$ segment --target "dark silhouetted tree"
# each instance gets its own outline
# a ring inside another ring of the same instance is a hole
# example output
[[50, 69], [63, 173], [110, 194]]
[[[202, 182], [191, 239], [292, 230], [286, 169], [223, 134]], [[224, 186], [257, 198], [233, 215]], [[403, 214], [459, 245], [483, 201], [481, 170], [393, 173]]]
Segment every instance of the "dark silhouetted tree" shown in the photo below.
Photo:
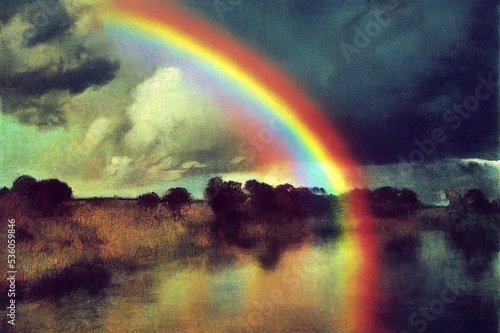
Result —
[[495, 212], [500, 213], [500, 200], [496, 200], [492, 201], [491, 206], [492, 204], [492, 210]]
[[311, 190], [312, 193], [316, 195], [325, 195], [327, 194], [324, 188], [315, 187], [314, 186]]
[[10, 190], [6, 187], [4, 187], [0, 189], [0, 198], [1, 198], [10, 193]]
[[379, 217], [395, 217], [412, 213], [419, 207], [420, 203], [415, 192], [407, 189], [398, 190], [387, 186], [374, 190], [371, 195], [369, 202], [370, 208], [374, 216]]
[[233, 242], [238, 242], [242, 220], [244, 220], [246, 213], [243, 206], [248, 197], [242, 190], [242, 184], [234, 181], [224, 181], [219, 177], [215, 177], [210, 179], [205, 190], [205, 196], [215, 215], [214, 228], [213, 232], [217, 236], [221, 231], [227, 239]]
[[214, 199], [218, 196], [218, 193], [223, 184], [223, 181], [221, 177], [212, 177], [208, 182], [204, 192], [205, 199], [213, 206], [212, 203]]
[[43, 180], [37, 183], [36, 188], [36, 198], [37, 208], [42, 211], [43, 215], [53, 215], [58, 207], [64, 202], [70, 200], [72, 197], [72, 189], [65, 183], [57, 179], [46, 179], [48, 180]]
[[285, 183], [287, 184], [281, 184], [275, 187], [275, 191], [277, 208], [279, 212], [284, 213], [289, 213], [291, 208], [295, 205], [295, 200], [294, 196], [295, 188], [291, 184]]
[[398, 192], [395, 188], [387, 186], [384, 186], [373, 191], [373, 195], [372, 197], [373, 201], [382, 203], [385, 202], [390, 202], [395, 201]]
[[276, 196], [275, 191], [273, 187], [265, 183], [261, 183], [255, 180], [250, 180], [245, 183], [244, 190], [249, 194], [251, 202], [251, 207], [254, 213], [262, 218], [265, 215], [276, 211], [277, 208], [276, 203]]
[[314, 196], [308, 188], [303, 187], [299, 187], [292, 190], [292, 202], [295, 204], [291, 207], [289, 207], [291, 212], [293, 216], [301, 218], [306, 217], [310, 215], [310, 209], [314, 200]]
[[160, 203], [161, 199], [156, 193], [153, 192], [140, 195], [137, 202], [140, 206], [151, 208], [155, 207], [156, 205]]
[[308, 212], [307, 212], [309, 216], [314, 217], [328, 216], [333, 219], [333, 212], [336, 207], [337, 209], [338, 202], [334, 196], [327, 194], [325, 190], [321, 188], [317, 190], [313, 189], [310, 189], [310, 193], [313, 195], [309, 195], [310, 201], [308, 204]]
[[370, 190], [365, 188], [361, 189], [356, 188], [349, 192], [348, 195], [349, 203], [359, 211], [362, 212], [367, 212], [369, 209], [370, 202], [374, 193]]
[[373, 191], [370, 202], [370, 207], [373, 214], [377, 217], [393, 217], [398, 214], [394, 211], [394, 205], [398, 192], [397, 190], [391, 187], [386, 186], [377, 189]]
[[12, 192], [18, 193], [29, 197], [31, 198], [35, 198], [37, 194], [37, 187], [38, 183], [35, 178], [32, 177], [27, 175], [23, 175], [16, 179], [13, 183], [12, 188], [11, 187]]
[[234, 217], [240, 213], [242, 208], [241, 205], [247, 200], [247, 195], [242, 190], [242, 184], [234, 181], [224, 181], [219, 177], [215, 177], [210, 179], [205, 190], [205, 196], [214, 211], [215, 214], [222, 216]]
[[175, 188], [170, 188], [167, 192], [162, 198], [162, 202], [166, 203], [168, 207], [173, 213], [176, 216], [180, 216], [182, 207], [193, 202], [190, 193], [184, 188], [177, 187]]
[[408, 189], [404, 188], [398, 192], [396, 197], [396, 201], [397, 209], [401, 213], [407, 213], [409, 214], [415, 212], [416, 209], [420, 206], [420, 202], [416, 193]]
[[475, 212], [481, 212], [485, 213], [490, 211], [491, 207], [491, 203], [481, 190], [477, 189], [470, 189], [465, 192], [463, 197], [463, 201], [464, 205], [468, 211]]
[[[300, 187], [296, 188], [289, 184], [283, 184], [277, 186], [275, 190], [276, 202], [277, 210], [282, 213], [285, 218], [285, 220], [290, 221], [295, 218], [313, 217], [313, 216], [317, 217], [329, 212], [330, 209], [334, 209], [331, 206], [332, 201], [330, 197], [325, 194], [314, 194], [312, 190], [305, 187]], [[322, 193], [322, 191], [318, 189], [318, 193]]]

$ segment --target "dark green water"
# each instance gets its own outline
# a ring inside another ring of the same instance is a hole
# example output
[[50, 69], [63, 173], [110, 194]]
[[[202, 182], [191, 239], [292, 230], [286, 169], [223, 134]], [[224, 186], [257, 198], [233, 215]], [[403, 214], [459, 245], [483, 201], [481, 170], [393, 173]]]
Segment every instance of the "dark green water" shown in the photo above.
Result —
[[[464, 254], [451, 248], [442, 232], [423, 232], [420, 236], [421, 244], [412, 254], [403, 256], [385, 251], [378, 257], [379, 281], [372, 290], [354, 284], [359, 280], [349, 271], [354, 269], [359, 253], [353, 252], [348, 240], [339, 239], [319, 246], [309, 246], [285, 252], [275, 270], [264, 270], [245, 253], [208, 253], [181, 262], [162, 264], [150, 269], [132, 273], [115, 272], [112, 285], [91, 297], [85, 290], [74, 293], [56, 301], [24, 302], [18, 307], [18, 321], [14, 332], [271, 332], [353, 332], [368, 318], [373, 318], [380, 331], [403, 333], [423, 332], [434, 333], [499, 333], [499, 308], [500, 264], [497, 256], [490, 264], [481, 263], [481, 258], [465, 259]], [[354, 308], [351, 299], [363, 299], [372, 306]], [[358, 239], [367, 243], [378, 236], [364, 235]]]

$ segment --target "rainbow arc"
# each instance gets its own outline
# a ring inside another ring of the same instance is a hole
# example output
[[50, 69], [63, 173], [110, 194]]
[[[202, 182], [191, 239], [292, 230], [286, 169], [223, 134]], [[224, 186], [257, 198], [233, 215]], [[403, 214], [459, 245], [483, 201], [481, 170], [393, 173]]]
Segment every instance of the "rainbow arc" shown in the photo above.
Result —
[[[187, 57], [207, 68], [233, 87], [237, 95], [246, 97], [258, 106], [255, 110], [256, 115], [264, 124], [277, 119], [286, 130], [280, 133], [280, 140], [287, 142], [294, 150], [289, 162], [301, 164], [305, 172], [321, 178], [317, 182], [331, 193], [338, 194], [365, 185], [363, 175], [359, 173], [357, 164], [349, 153], [347, 144], [332, 126], [321, 110], [293, 80], [270, 61], [220, 28], [206, 21], [187, 9], [175, 3], [163, 4], [137, 0], [114, 0], [114, 8], [103, 12], [104, 24], [113, 31], [121, 31], [151, 43], [163, 45], [167, 48]], [[345, 265], [344, 273], [338, 281], [346, 312], [332, 321], [341, 322], [342, 332], [364, 333], [377, 331], [374, 315], [376, 308], [375, 302], [378, 277], [377, 245], [375, 239], [362, 236], [353, 228], [370, 223], [370, 219], [360, 207], [365, 205], [361, 202], [344, 202], [343, 211], [338, 215], [347, 230], [342, 242], [343, 254], [335, 254], [332, 265]], [[258, 286], [257, 280], [263, 275], [255, 270], [253, 276], [247, 284], [248, 302], [252, 301], [252, 286]], [[310, 255], [313, 249], [304, 247], [304, 258]]]

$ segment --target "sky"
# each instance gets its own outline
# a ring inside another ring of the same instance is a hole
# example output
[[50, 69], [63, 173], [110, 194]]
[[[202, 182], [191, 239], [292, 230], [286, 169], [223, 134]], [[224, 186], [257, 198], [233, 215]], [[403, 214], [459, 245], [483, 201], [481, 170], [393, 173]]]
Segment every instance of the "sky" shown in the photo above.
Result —
[[498, 75], [498, 26], [497, 1], [431, 1], [389, 0], [383, 1], [327, 0], [223, 1], [211, 2], [184, 0], [209, 19], [220, 24], [258, 49], [284, 68], [321, 104], [324, 110], [348, 140], [356, 157], [364, 164], [379, 164], [399, 161], [399, 156], [407, 157], [415, 147], [414, 140], [422, 140], [431, 136], [432, 130], [439, 126], [446, 130], [449, 139], [427, 160], [448, 157], [473, 157], [497, 158], [497, 98], [493, 96], [482, 102], [475, 114], [455, 128], [457, 120], [443, 121], [443, 114], [475, 91], [479, 76], [486, 78], [491, 74], [496, 82]]
[[[450, 0], [434, 1], [386, 0], [380, 1], [342, 0], [179, 0], [184, 5], [263, 55], [292, 78], [318, 105], [343, 138], [361, 169], [369, 175], [372, 187], [389, 183], [397, 187], [411, 187], [429, 202], [439, 200], [438, 189], [426, 190], [437, 178], [441, 188], [460, 180], [459, 187], [484, 187], [489, 195], [498, 195], [499, 168], [498, 131], [498, 3], [491, 0]], [[133, 196], [148, 191], [164, 192], [170, 186], [183, 185], [199, 193], [209, 177], [220, 173], [242, 180], [255, 176], [272, 183], [294, 182], [293, 176], [282, 170], [282, 165], [269, 166], [264, 172], [246, 164], [237, 147], [241, 136], [214, 96], [214, 91], [195, 78], [189, 64], [181, 61], [162, 48], [139, 46], [108, 29], [98, 15], [108, 2], [93, 0], [2, 0], [0, 9], [0, 90], [1, 168], [0, 185], [9, 186], [20, 174], [30, 174], [38, 178], [56, 177], [67, 181], [79, 196]]]

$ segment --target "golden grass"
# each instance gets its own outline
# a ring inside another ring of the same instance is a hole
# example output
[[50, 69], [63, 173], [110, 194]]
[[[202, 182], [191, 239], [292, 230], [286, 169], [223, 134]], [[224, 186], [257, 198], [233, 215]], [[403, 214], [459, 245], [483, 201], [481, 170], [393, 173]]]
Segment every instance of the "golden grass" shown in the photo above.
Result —
[[[186, 246], [185, 242], [190, 236], [189, 246], [207, 247], [211, 245], [205, 227], [212, 217], [211, 209], [205, 204], [195, 204], [185, 208], [180, 218], [174, 218], [165, 206], [159, 205], [154, 208], [139, 207], [135, 200], [108, 199], [104, 200], [75, 200], [66, 204], [66, 208], [70, 213], [59, 217], [43, 218], [26, 208], [30, 206], [26, 198], [15, 194], [10, 194], [0, 200], [0, 211], [5, 219], [16, 218], [16, 230], [26, 230], [35, 239], [22, 242], [18, 240], [16, 246], [18, 280], [36, 280], [50, 272], [59, 271], [75, 263], [100, 261], [109, 262], [115, 260], [119, 262], [128, 262], [138, 265], [146, 265], [162, 260], [168, 260], [183, 253]], [[0, 237], [0, 245], [3, 253], [7, 248], [7, 234], [6, 221], [3, 221], [4, 229], [3, 233], [4, 237]]]

